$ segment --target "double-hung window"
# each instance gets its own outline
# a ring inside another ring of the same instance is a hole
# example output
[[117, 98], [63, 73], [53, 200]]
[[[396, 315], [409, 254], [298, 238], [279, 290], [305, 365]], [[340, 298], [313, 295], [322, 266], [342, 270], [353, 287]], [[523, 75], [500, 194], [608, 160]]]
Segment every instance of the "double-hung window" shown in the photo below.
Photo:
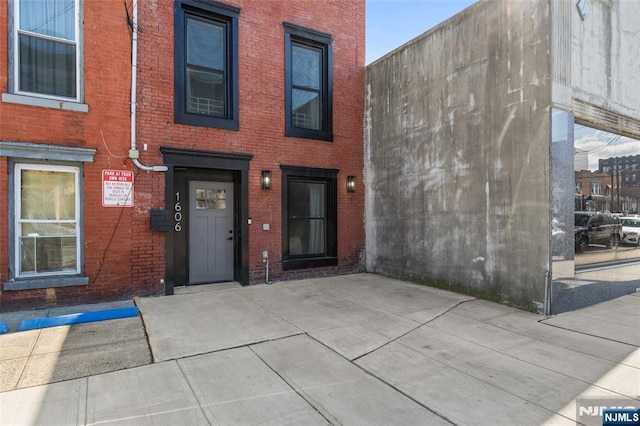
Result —
[[0, 152], [8, 158], [9, 171], [8, 180], [9, 234], [9, 280], [2, 283], [2, 290], [23, 290], [81, 285], [87, 285], [90, 279], [84, 275], [83, 224], [83, 177], [84, 163], [92, 162], [96, 153], [95, 149], [46, 144], [37, 144], [0, 141]]
[[282, 267], [286, 270], [312, 267], [337, 265], [337, 169], [323, 169], [281, 165], [283, 177], [283, 260]]
[[332, 52], [331, 47], [332, 39], [330, 35], [313, 30], [306, 29], [289, 23], [284, 23], [285, 37], [285, 134], [289, 136], [329, 141], [333, 141], [332, 128]]
[[15, 233], [15, 278], [29, 278], [80, 273], [80, 236], [79, 227], [80, 209], [79, 190], [80, 168], [75, 166], [62, 166], [18, 163], [15, 167], [15, 216], [16, 220]]
[[80, 23], [79, 0], [13, 0], [13, 67], [14, 93], [19, 94], [40, 97], [74, 101], [80, 101], [80, 54], [79, 43]]
[[205, 2], [197, 2], [189, 0], [175, 1], [175, 119], [178, 123], [235, 130], [239, 130], [238, 109], [238, 20], [239, 9], [228, 5], [209, 1]]

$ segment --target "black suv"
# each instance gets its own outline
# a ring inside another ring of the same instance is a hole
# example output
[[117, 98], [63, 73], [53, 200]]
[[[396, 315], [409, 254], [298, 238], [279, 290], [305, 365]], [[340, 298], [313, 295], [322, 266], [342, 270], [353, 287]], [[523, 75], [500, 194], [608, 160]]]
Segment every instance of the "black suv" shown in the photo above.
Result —
[[604, 245], [608, 248], [618, 243], [621, 235], [621, 225], [618, 219], [611, 214], [591, 211], [577, 211], [575, 214], [575, 224], [574, 228], [575, 240], [575, 248], [576, 252], [583, 251], [591, 244], [597, 244]]

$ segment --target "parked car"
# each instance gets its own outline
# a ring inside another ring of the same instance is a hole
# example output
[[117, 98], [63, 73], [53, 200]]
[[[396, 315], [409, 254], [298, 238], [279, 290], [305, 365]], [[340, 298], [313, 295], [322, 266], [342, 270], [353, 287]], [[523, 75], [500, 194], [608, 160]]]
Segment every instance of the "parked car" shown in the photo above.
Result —
[[575, 216], [574, 230], [575, 238], [575, 248], [576, 252], [583, 251], [590, 245], [594, 244], [603, 245], [608, 248], [616, 244], [620, 241], [622, 234], [622, 227], [619, 220], [611, 214], [592, 211], [576, 211]]
[[640, 246], [640, 216], [636, 215], [635, 217], [623, 217], [620, 219], [622, 228], [623, 235], [621, 241], [622, 243], [631, 244], [638, 246]]

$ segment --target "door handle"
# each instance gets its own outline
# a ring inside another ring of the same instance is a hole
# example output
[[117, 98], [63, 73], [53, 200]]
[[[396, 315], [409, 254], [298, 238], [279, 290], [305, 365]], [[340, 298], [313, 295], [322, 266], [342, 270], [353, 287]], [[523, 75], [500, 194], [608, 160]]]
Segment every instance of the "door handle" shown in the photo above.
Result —
[[230, 241], [233, 240], [233, 237], [231, 236], [225, 239], [228, 240]]

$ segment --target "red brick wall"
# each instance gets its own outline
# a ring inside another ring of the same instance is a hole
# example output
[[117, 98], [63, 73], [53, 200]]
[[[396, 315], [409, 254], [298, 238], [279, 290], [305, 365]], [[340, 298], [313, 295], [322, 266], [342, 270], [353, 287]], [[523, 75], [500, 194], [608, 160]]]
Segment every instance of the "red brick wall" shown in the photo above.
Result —
[[[84, 113], [0, 102], [0, 140], [89, 148], [98, 150], [93, 163], [84, 163], [85, 272], [89, 279], [89, 286], [65, 287], [46, 290], [4, 291], [0, 292], [0, 310], [7, 310], [122, 299], [138, 294], [158, 293], [158, 280], [163, 277], [163, 271], [154, 268], [143, 279], [131, 280], [132, 274], [135, 270], [133, 262], [137, 257], [131, 244], [131, 235], [138, 233], [136, 226], [139, 222], [140, 208], [137, 202], [134, 208], [102, 207], [101, 169], [132, 169], [131, 164], [125, 164], [130, 142], [130, 118], [131, 38], [122, 1], [116, 0], [99, 1], [84, 1], [84, 82], [85, 100], [90, 112]], [[7, 157], [0, 157], [0, 283], [6, 282], [9, 275], [7, 197], [8, 187]], [[7, 69], [7, 2], [0, 2], [0, 92], [8, 93]], [[151, 246], [157, 237], [145, 230]], [[155, 251], [158, 256], [163, 257], [163, 251]]]
[[[141, 163], [151, 165], [162, 164], [159, 145], [253, 154], [249, 178], [249, 215], [254, 220], [250, 228], [250, 282], [264, 281], [263, 250], [268, 250], [271, 258], [271, 278], [276, 280], [360, 271], [364, 266], [363, 112], [364, 108], [364, 0], [263, 0], [236, 0], [227, 2], [241, 8], [239, 19], [239, 47], [240, 131], [232, 131], [175, 124], [173, 116], [173, 1], [148, 0], [139, 3], [138, 108], [137, 137]], [[0, 102], [0, 140], [51, 144], [98, 149], [93, 162], [84, 167], [85, 269], [90, 285], [43, 290], [0, 292], [0, 311], [121, 299], [162, 292], [160, 279], [164, 278], [164, 233], [149, 231], [149, 210], [164, 206], [164, 174], [140, 171], [126, 159], [130, 142], [130, 34], [121, 0], [84, 1], [84, 91], [89, 113], [82, 113]], [[281, 272], [281, 252], [281, 177], [279, 164], [319, 167], [338, 168], [338, 267]], [[333, 35], [333, 143], [284, 137], [284, 21]], [[101, 169], [133, 169], [135, 173], [135, 202], [132, 208], [102, 207]], [[5, 282], [9, 275], [7, 196], [8, 174], [6, 157], [0, 158], [0, 282]], [[0, 2], [0, 92], [7, 93], [7, 2]], [[272, 170], [273, 190], [260, 191], [260, 170]], [[346, 194], [346, 175], [356, 175], [358, 186], [355, 194]], [[271, 231], [262, 231], [262, 223], [270, 223]]]
[[[265, 273], [261, 251], [269, 251], [271, 262], [270, 277], [276, 280], [359, 271], [364, 267], [364, 243], [363, 136], [365, 36], [364, 29], [364, 1], [344, 0], [327, 1], [305, 0], [274, 1], [234, 0], [227, 3], [240, 7], [239, 22], [239, 97], [240, 131], [234, 131], [174, 124], [173, 58], [174, 54], [173, 25], [173, 3], [161, 0], [141, 2], [140, 17], [139, 99], [139, 141], [148, 143], [149, 151], [144, 154], [143, 163], [160, 165], [162, 158], [157, 147], [168, 146], [254, 154], [250, 164], [249, 199], [249, 215], [254, 222], [249, 228], [250, 251], [249, 262], [251, 282], [263, 282]], [[281, 272], [281, 176], [279, 164], [333, 168], [338, 168], [338, 249], [339, 263], [337, 267]], [[333, 38], [333, 143], [288, 137], [284, 136], [284, 21], [330, 34]], [[271, 170], [273, 182], [270, 191], [260, 191], [260, 170]], [[346, 194], [346, 175], [357, 175], [358, 188], [355, 194]], [[264, 223], [270, 224], [270, 231], [261, 230]], [[151, 194], [152, 198], [162, 197], [163, 193]]]

